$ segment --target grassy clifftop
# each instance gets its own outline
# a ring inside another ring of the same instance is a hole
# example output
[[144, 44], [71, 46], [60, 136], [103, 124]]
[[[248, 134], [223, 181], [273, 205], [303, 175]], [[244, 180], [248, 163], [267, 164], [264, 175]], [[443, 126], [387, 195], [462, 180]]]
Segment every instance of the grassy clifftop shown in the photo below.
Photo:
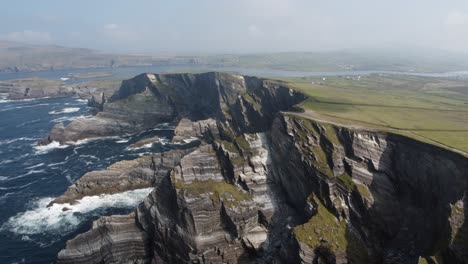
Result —
[[439, 143], [448, 147], [468, 152], [468, 82], [464, 81], [423, 77], [396, 75], [371, 75], [359, 77], [350, 77], [342, 76], [322, 78], [297, 78], [288, 80], [294, 88], [308, 95], [308, 99], [300, 105], [306, 111], [303, 115], [338, 124], [389, 131], [402, 134], [431, 143]]

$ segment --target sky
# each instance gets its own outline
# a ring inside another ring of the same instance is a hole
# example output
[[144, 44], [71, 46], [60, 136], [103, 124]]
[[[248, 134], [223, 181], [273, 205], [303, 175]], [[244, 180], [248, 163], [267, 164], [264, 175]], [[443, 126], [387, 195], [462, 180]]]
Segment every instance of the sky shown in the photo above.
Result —
[[468, 0], [352, 0], [196, 0], [82, 0], [78, 1], [56, 0], [16, 0], [2, 2], [0, 10], [0, 39], [37, 44], [50, 44], [97, 49], [109, 52], [148, 53], [158, 54], [165, 53], [189, 54], [200, 53], [241, 53], [338, 50], [361, 48], [397, 47], [433, 48], [468, 53]]

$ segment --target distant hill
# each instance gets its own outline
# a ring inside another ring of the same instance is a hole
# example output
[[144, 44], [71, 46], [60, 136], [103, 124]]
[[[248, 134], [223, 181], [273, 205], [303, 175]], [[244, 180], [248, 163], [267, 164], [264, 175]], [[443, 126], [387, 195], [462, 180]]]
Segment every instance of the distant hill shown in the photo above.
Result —
[[322, 52], [294, 52], [255, 54], [234, 55], [233, 54], [198, 57], [197, 62], [204, 64], [224, 66], [242, 67], [263, 68], [286, 70], [311, 71], [330, 71], [367, 70], [395, 71], [408, 72], [440, 72], [468, 70], [468, 55], [455, 53], [434, 49], [399, 48], [399, 49], [382, 48], [380, 49], [358, 49], [338, 51]]
[[54, 45], [34, 45], [0, 40], [0, 72], [36, 71], [56, 69], [88, 68], [97, 67], [110, 67], [148, 65], [156, 65], [176, 62], [178, 60], [159, 57], [115, 54], [88, 49], [78, 48], [71, 48]]
[[440, 72], [468, 70], [468, 55], [449, 52], [433, 49], [400, 48], [360, 49], [324, 52], [296, 52], [208, 55], [180, 56], [154, 56], [114, 54], [90, 49], [64, 47], [55, 45], [34, 45], [0, 40], [0, 72], [17, 72], [80, 68], [136, 66], [182, 64], [187, 66], [194, 65], [203, 65], [213, 67], [232, 67], [305, 71], [333, 71], [366, 70], [398, 71], [407, 72], [413, 71], [418, 72]]

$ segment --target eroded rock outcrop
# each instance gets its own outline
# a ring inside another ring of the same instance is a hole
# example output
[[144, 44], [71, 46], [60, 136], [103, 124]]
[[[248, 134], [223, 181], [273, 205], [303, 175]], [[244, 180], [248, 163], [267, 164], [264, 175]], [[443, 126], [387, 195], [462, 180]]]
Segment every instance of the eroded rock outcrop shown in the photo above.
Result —
[[[290, 107], [303, 97], [297, 95], [286, 86], [256, 78], [211, 73], [202, 75], [144, 75], [127, 83], [128, 89], [115, 94], [113, 100], [118, 103], [137, 94], [150, 93], [172, 110], [170, 115], [178, 124], [173, 142], [178, 142], [194, 137], [202, 141], [199, 147], [188, 150], [163, 166], [159, 174], [154, 156], [166, 154], [153, 154], [150, 169], [155, 174], [150, 184], [155, 188], [132, 215], [114, 219], [105, 217], [95, 223], [92, 229], [70, 241], [58, 257], [58, 263], [79, 263], [84, 261], [92, 263], [134, 262], [143, 263], [416, 263], [420, 260], [466, 263], [468, 248], [466, 244], [468, 224], [465, 218], [468, 183], [468, 159], [458, 154], [399, 135], [340, 126], [315, 121], [278, 111]], [[127, 182], [128, 172], [118, 175], [119, 182]], [[199, 89], [207, 93], [207, 98], [192, 99], [200, 95]], [[123, 162], [123, 168], [139, 168], [145, 165], [132, 166]]]
[[122, 82], [120, 89], [104, 103], [102, 112], [97, 113], [95, 117], [76, 120], [62, 129], [53, 128], [52, 134], [40, 143], [45, 144], [55, 141], [62, 143], [71, 142], [83, 139], [107, 136], [112, 136], [140, 132], [166, 122], [176, 122], [181, 119], [186, 118], [193, 121], [212, 119], [222, 122], [227, 121], [234, 124], [233, 128], [239, 131], [266, 130], [274, 115], [277, 111], [286, 109], [290, 106], [304, 99], [303, 95], [292, 90], [280, 82], [276, 82], [259, 78], [221, 73], [206, 73], [202, 74], [143, 74]]
[[279, 160], [283, 158], [282, 153], [288, 153], [288, 162], [279, 163], [279, 171], [276, 175], [297, 209], [312, 206], [315, 211], [313, 216], [303, 224], [295, 228], [295, 235], [299, 242], [304, 263], [311, 259], [325, 259], [329, 262], [346, 263], [350, 261], [354, 263], [417, 263], [419, 256], [426, 258], [435, 258], [453, 263], [466, 263], [467, 246], [460, 250], [462, 242], [454, 237], [465, 237], [466, 224], [456, 220], [456, 215], [467, 209], [460, 209], [467, 190], [468, 176], [468, 161], [465, 157], [443, 149], [398, 135], [372, 131], [365, 131], [324, 124], [297, 117], [285, 115], [274, 122], [271, 135], [278, 140], [273, 141], [272, 151], [274, 159]]
[[180, 160], [189, 150], [174, 150], [162, 153], [156, 153], [144, 156], [134, 160], [124, 161], [120, 161], [108, 167], [106, 170], [94, 171], [87, 173], [76, 182], [68, 188], [66, 192], [52, 201], [50, 205], [57, 203], [71, 203], [84, 197], [103, 194], [111, 194], [131, 190], [151, 187], [160, 178], [167, 176], [169, 171], [178, 164]]

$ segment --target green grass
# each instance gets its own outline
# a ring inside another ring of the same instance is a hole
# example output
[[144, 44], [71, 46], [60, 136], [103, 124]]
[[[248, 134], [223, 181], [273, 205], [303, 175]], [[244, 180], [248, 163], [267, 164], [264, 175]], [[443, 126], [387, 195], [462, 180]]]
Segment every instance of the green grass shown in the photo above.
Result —
[[[468, 152], [468, 86], [467, 82], [462, 81], [410, 76], [385, 76], [371, 75], [361, 77], [360, 81], [339, 77], [329, 77], [324, 81], [318, 78], [299, 78], [287, 79], [294, 88], [308, 95], [308, 99], [299, 106], [312, 112], [320, 118], [346, 125], [356, 125], [362, 127], [389, 131], [416, 138], [423, 141], [437, 143]], [[331, 136], [328, 140], [335, 141]]]
[[355, 188], [355, 184], [352, 179], [350, 175], [346, 172], [341, 175], [337, 177], [339, 181], [347, 190], [351, 191]]
[[175, 187], [184, 191], [189, 195], [195, 195], [208, 194], [214, 205], [218, 204], [222, 201], [225, 205], [230, 207], [239, 205], [241, 202], [246, 200], [250, 198], [249, 194], [241, 190], [237, 187], [224, 181], [216, 182], [210, 179], [205, 181], [196, 180], [191, 183], [186, 183], [180, 180], [173, 181]]
[[367, 263], [368, 255], [364, 246], [360, 240], [356, 238], [354, 234], [349, 230], [345, 221], [337, 219], [330, 211], [329, 212], [317, 197], [313, 196], [308, 199], [313, 199], [317, 205], [317, 212], [307, 223], [294, 227], [294, 234], [297, 240], [314, 249], [319, 247], [328, 249], [331, 252], [335, 254], [346, 252], [349, 258], [355, 263]]

